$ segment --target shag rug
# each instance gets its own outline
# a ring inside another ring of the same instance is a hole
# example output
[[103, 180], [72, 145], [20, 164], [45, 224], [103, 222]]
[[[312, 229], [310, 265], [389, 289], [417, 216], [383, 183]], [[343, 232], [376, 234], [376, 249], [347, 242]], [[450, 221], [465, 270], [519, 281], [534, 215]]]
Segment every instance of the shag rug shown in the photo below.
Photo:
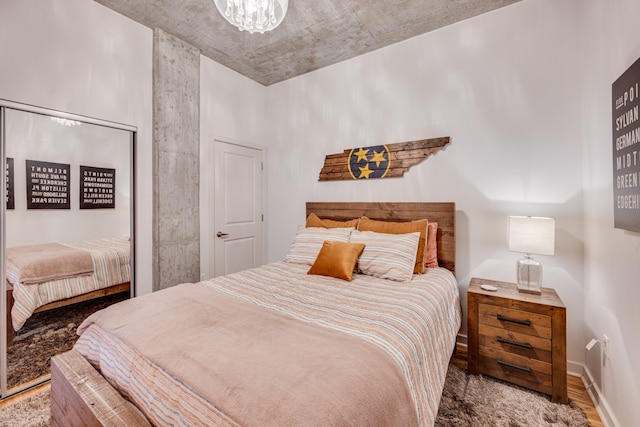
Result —
[[0, 409], [0, 427], [42, 427], [50, 425], [50, 394], [48, 390]]
[[52, 356], [71, 350], [77, 339], [76, 330], [80, 323], [92, 313], [114, 303], [128, 298], [128, 293], [120, 293], [34, 314], [15, 335], [13, 345], [8, 348], [7, 357], [7, 383], [9, 388], [28, 382], [50, 373], [50, 360]]
[[546, 395], [488, 377], [477, 375], [469, 375], [463, 370], [450, 363], [435, 426], [440, 427], [556, 427], [564, 426], [577, 427], [586, 427], [590, 425], [583, 411], [572, 401], [567, 405], [552, 403]]
[[[558, 427], [563, 426], [584, 427], [590, 426], [583, 412], [572, 402], [568, 405], [554, 404], [544, 395], [483, 376], [467, 375], [465, 371], [450, 363], [435, 427]], [[35, 427], [48, 426], [50, 409], [49, 392], [47, 391], [16, 404], [0, 410], [0, 427]]]

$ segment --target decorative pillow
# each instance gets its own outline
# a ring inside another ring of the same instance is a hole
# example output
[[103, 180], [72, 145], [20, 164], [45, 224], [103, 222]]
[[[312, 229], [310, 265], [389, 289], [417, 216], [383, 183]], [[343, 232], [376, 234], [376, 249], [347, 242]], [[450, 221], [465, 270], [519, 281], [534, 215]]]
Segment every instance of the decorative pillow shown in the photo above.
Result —
[[418, 245], [413, 272], [420, 274], [425, 272], [425, 261], [427, 229], [428, 221], [425, 219], [417, 221], [407, 222], [393, 222], [373, 220], [363, 216], [358, 226], [358, 230], [363, 231], [371, 231], [390, 234], [403, 234], [415, 232], [420, 232], [420, 239]]
[[438, 266], [437, 239], [437, 234], [438, 222], [429, 222], [428, 225], [426, 249], [426, 259], [425, 263], [427, 268], [437, 268]]
[[365, 248], [365, 244], [359, 243], [350, 243], [331, 241], [325, 241], [322, 246], [316, 259], [312, 266], [307, 273], [311, 275], [319, 275], [328, 276], [348, 281], [352, 281], [352, 275], [359, 256]]
[[335, 228], [345, 228], [352, 227], [356, 228], [358, 226], [359, 218], [357, 218], [347, 221], [339, 221], [328, 219], [323, 219], [319, 218], [316, 214], [312, 213], [308, 217], [306, 221], [306, 227], [312, 227]]
[[328, 240], [332, 241], [349, 242], [350, 235], [354, 228], [321, 228], [313, 227], [307, 228], [300, 226], [297, 231], [295, 238], [284, 260], [288, 262], [312, 265], [315, 261], [324, 241]]
[[351, 242], [358, 243], [364, 243], [365, 247], [358, 261], [358, 268], [364, 274], [397, 281], [407, 282], [412, 279], [420, 236], [419, 232], [404, 234], [387, 234], [368, 231], [364, 232], [353, 230], [351, 237]]

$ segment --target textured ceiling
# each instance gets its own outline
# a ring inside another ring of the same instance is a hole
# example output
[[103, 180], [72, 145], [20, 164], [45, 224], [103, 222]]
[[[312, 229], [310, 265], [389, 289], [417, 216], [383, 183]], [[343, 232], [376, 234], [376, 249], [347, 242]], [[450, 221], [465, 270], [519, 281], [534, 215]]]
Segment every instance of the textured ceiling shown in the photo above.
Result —
[[199, 49], [202, 54], [264, 85], [270, 85], [428, 32], [439, 28], [516, 2], [521, 0], [290, 0], [287, 15], [279, 27], [265, 34], [240, 32], [221, 16], [212, 0], [94, 0], [101, 4], [150, 28], [160, 28]]

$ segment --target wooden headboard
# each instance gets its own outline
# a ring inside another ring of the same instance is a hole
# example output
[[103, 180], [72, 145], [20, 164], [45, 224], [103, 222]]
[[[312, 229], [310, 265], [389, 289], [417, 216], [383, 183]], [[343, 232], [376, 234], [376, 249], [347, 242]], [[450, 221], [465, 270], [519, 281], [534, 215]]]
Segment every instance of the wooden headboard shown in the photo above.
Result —
[[325, 202], [306, 202], [306, 214], [315, 213], [318, 217], [336, 220], [346, 220], [366, 216], [371, 219], [402, 222], [423, 219], [438, 223], [437, 243], [438, 247], [438, 260], [439, 266], [446, 268], [455, 274], [455, 203], [450, 202]]

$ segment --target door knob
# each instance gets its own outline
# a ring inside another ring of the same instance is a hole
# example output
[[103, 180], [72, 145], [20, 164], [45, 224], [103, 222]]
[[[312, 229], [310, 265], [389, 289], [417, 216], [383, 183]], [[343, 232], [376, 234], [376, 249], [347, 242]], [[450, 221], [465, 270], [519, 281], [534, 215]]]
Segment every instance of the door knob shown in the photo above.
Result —
[[228, 236], [228, 234], [227, 233], [223, 233], [219, 231], [220, 232], [217, 232], [216, 236], [220, 238], [222, 238]]

